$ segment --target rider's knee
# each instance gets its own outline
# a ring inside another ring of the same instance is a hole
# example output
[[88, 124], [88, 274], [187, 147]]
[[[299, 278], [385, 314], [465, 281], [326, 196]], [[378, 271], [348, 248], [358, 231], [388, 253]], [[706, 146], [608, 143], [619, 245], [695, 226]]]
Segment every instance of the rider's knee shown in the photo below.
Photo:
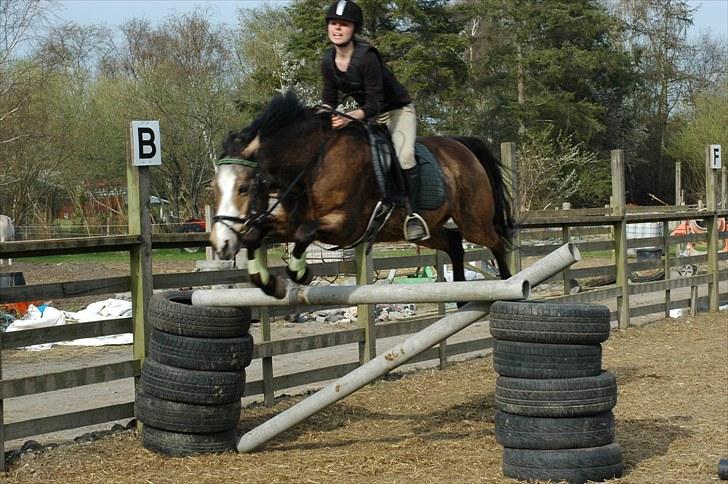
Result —
[[398, 153], [398, 157], [400, 165], [403, 170], [407, 170], [415, 167], [416, 163], [414, 147], [403, 147], [400, 153]]

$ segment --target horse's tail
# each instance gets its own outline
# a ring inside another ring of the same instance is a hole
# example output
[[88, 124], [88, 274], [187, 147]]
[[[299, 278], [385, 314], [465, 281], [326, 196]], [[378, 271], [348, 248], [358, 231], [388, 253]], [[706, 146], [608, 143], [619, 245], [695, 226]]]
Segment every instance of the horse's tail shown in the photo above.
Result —
[[511, 197], [507, 188], [507, 181], [503, 174], [504, 168], [501, 162], [493, 154], [487, 145], [480, 139], [475, 137], [457, 136], [451, 137], [466, 146], [477, 158], [485, 170], [491, 182], [495, 207], [494, 224], [496, 228], [504, 240], [507, 246], [511, 246], [512, 238], [516, 228], [516, 224], [512, 210], [512, 202]]

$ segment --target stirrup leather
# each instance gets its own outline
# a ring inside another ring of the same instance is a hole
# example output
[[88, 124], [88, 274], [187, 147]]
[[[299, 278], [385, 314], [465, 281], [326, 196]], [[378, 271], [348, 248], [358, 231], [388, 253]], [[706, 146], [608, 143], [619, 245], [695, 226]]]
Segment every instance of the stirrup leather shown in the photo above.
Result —
[[411, 212], [413, 213], [408, 214], [404, 221], [403, 230], [406, 238], [407, 236], [407, 227], [410, 222], [414, 220], [419, 222], [424, 229], [425, 235], [422, 237], [414, 239], [406, 239], [412, 241], [422, 241], [426, 240], [430, 238], [430, 233], [429, 228], [427, 224], [423, 218], [416, 212]]

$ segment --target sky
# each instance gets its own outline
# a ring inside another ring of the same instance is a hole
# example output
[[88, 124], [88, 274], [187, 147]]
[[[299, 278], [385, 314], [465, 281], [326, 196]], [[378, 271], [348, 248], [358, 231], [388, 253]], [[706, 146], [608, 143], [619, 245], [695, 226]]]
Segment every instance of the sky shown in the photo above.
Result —
[[[213, 21], [230, 24], [235, 23], [238, 8], [256, 8], [266, 4], [275, 5], [288, 3], [289, 0], [119, 0], [57, 0], [56, 14], [62, 19], [82, 24], [93, 24], [104, 23], [110, 26], [120, 25], [130, 18], [139, 17], [145, 18], [154, 23], [161, 22], [166, 16], [192, 11], [198, 8], [208, 9]], [[688, 0], [689, 4], [698, 8], [694, 18], [694, 25], [689, 34], [693, 38], [703, 32], [709, 32], [715, 37], [721, 37], [728, 40], [728, 0]]]

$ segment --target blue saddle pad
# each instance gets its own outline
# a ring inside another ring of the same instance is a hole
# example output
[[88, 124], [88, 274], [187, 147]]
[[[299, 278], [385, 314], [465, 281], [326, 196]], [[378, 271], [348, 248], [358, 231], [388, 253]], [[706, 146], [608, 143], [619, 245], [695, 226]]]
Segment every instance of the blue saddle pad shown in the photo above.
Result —
[[438, 208], [444, 201], [445, 195], [445, 189], [441, 167], [431, 152], [422, 143], [416, 143], [415, 148], [415, 153], [420, 171], [420, 186], [417, 195], [413, 201], [414, 208], [417, 210], [430, 210]]

